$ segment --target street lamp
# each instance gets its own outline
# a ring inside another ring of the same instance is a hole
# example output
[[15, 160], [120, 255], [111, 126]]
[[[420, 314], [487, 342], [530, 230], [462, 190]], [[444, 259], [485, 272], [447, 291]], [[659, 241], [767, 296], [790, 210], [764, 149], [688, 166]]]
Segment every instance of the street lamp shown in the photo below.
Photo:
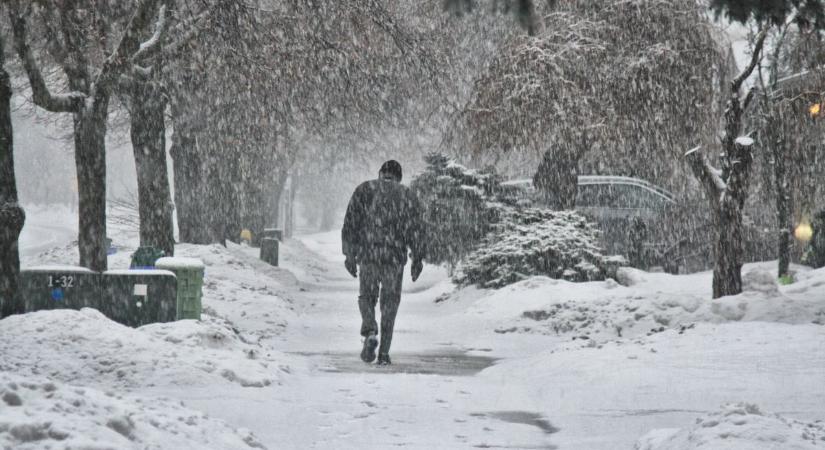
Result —
[[808, 110], [809, 113], [812, 118], [816, 118], [821, 112], [822, 104], [818, 102], [811, 105]]
[[799, 241], [805, 243], [810, 241], [813, 235], [813, 230], [811, 224], [807, 220], [803, 220], [800, 224], [798, 224], [794, 231], [794, 237]]

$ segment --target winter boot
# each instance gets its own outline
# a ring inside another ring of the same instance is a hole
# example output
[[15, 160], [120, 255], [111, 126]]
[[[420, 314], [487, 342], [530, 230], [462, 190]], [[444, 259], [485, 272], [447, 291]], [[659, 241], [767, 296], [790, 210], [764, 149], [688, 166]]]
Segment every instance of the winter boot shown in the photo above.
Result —
[[391, 360], [388, 354], [379, 354], [377, 364], [380, 365], [391, 365]]
[[375, 334], [369, 334], [364, 340], [363, 348], [361, 354], [361, 358], [364, 362], [369, 363], [373, 362], [376, 357], [376, 349], [378, 345], [378, 340]]

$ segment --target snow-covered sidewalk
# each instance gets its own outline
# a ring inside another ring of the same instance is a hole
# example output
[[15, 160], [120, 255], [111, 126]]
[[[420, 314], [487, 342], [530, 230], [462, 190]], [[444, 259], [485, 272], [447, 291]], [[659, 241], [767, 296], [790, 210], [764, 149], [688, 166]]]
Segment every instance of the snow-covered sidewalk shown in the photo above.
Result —
[[[54, 437], [42, 426], [24, 442], [31, 448], [65, 448], [87, 437], [104, 448], [235, 448], [261, 445], [267, 448], [560, 448], [564, 449], [767, 448], [816, 448], [824, 446], [825, 392], [825, 271], [799, 271], [796, 284], [777, 287], [768, 263], [746, 266], [748, 291], [740, 296], [710, 301], [710, 273], [676, 276], [627, 270], [618, 282], [571, 283], [536, 277], [494, 292], [469, 288], [455, 291], [444, 270], [429, 266], [416, 284], [407, 275], [393, 343], [393, 367], [381, 368], [359, 361], [357, 283], [343, 269], [338, 232], [289, 239], [282, 247], [282, 268], [273, 268], [257, 260], [257, 250], [240, 246], [178, 246], [178, 255], [201, 258], [207, 265], [204, 292], [205, 320], [152, 325], [133, 330], [114, 323], [93, 310], [40, 312], [0, 321], [0, 391], [11, 392], [25, 377], [35, 385], [21, 398], [27, 409], [0, 401], [0, 443], [11, 449], [20, 444], [19, 425], [49, 422], [55, 409], [44, 386], [52, 383], [59, 392], [91, 392], [89, 411], [125, 411], [139, 439], [124, 441], [109, 432], [111, 413], [63, 414]], [[195, 427], [210, 427], [199, 435], [152, 424], [149, 414], [175, 417], [196, 414]], [[26, 259], [30, 263], [71, 262], [73, 250], [68, 248]], [[125, 265], [134, 235], [118, 240], [124, 250], [110, 259], [114, 268]], [[183, 439], [178, 446], [159, 445], [167, 434]], [[175, 407], [204, 413], [182, 413]], [[160, 410], [147, 413], [146, 404]]]

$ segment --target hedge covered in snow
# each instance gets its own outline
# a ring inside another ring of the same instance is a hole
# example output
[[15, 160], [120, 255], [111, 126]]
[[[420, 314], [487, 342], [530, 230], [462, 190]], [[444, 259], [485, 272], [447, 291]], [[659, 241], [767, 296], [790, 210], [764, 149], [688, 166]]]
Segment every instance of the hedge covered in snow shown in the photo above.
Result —
[[452, 279], [460, 285], [475, 284], [483, 287], [498, 288], [534, 275], [541, 275], [573, 281], [601, 280], [614, 276], [616, 269], [625, 263], [623, 258], [604, 256], [598, 244], [600, 232], [595, 225], [574, 211], [553, 211], [523, 206], [518, 196], [500, 184], [500, 179], [495, 173], [472, 170], [458, 164], [439, 154], [431, 154], [426, 159], [428, 166], [425, 172], [414, 180], [412, 185], [423, 205], [429, 245], [428, 260], [434, 263], [448, 263], [457, 268]]
[[426, 157], [427, 169], [412, 181], [411, 186], [424, 207], [424, 219], [428, 246], [427, 261], [438, 264], [446, 263], [453, 266], [486, 236], [494, 219], [490, 215], [493, 211], [485, 204], [498, 183], [496, 175], [470, 170], [439, 154], [431, 154]]
[[459, 284], [475, 284], [483, 287], [498, 288], [535, 275], [541, 275], [573, 281], [586, 281], [603, 280], [608, 277], [615, 277], [616, 270], [626, 263], [622, 257], [606, 257], [598, 246], [599, 232], [592, 223], [574, 211], [552, 211], [533, 208], [516, 208], [501, 205], [501, 221], [477, 249], [465, 257], [454, 276], [454, 280]]

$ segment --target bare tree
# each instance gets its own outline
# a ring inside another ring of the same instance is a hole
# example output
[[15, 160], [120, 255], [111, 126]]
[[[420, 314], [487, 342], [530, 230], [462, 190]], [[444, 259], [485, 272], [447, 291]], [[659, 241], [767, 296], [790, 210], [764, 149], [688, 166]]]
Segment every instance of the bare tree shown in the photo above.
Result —
[[[79, 207], [79, 235], [80, 265], [99, 271], [107, 269], [106, 236], [106, 158], [105, 139], [110, 100], [120, 76], [131, 69], [131, 62], [134, 57], [160, 44], [160, 38], [141, 43], [140, 35], [158, 16], [158, 29], [165, 18], [164, 8], [158, 9], [159, 0], [143, 0], [137, 4], [116, 44], [110, 52], [106, 45], [107, 40], [115, 38], [104, 22], [96, 22], [95, 9], [84, 2], [45, 2], [32, 3], [9, 0], [9, 14], [17, 53], [27, 74], [32, 91], [32, 100], [38, 106], [50, 112], [73, 113], [75, 158], [78, 181]], [[54, 94], [44, 77], [40, 64], [28, 41], [28, 22], [42, 16], [48, 39], [47, 45], [50, 53], [63, 70], [70, 93]], [[95, 52], [106, 55], [96, 62]], [[102, 48], [95, 48], [96, 43], [103, 43]]]
[[751, 89], [742, 97], [741, 90], [743, 84], [753, 72], [762, 57], [762, 50], [770, 27], [766, 26], [758, 34], [749, 64], [731, 81], [728, 93], [729, 97], [724, 117], [724, 128], [721, 140], [721, 171], [711, 166], [698, 146], [686, 153], [686, 157], [694, 174], [704, 190], [710, 206], [714, 224], [714, 248], [715, 262], [713, 276], [713, 298], [741, 293], [742, 289], [741, 269], [743, 262], [743, 210], [748, 194], [753, 158], [752, 150], [754, 142], [752, 138], [742, 135], [743, 116], [754, 97], [755, 90]]
[[181, 240], [200, 243], [238, 240], [240, 228], [250, 228], [257, 236], [263, 227], [273, 226], [285, 180], [294, 173], [294, 166], [312, 136], [334, 137], [348, 132], [368, 134], [380, 125], [397, 125], [413, 117], [413, 99], [432, 84], [428, 79], [437, 69], [437, 62], [428, 57], [426, 31], [409, 28], [390, 5], [372, 1], [311, 2], [292, 0], [265, 9], [246, 4], [213, 16], [214, 32], [202, 33], [187, 46], [187, 54], [171, 62], [173, 84], [178, 84], [170, 95], [174, 131], [172, 152], [175, 174], [175, 192]]
[[18, 250], [18, 238], [24, 224], [25, 216], [23, 210], [18, 204], [18, 199], [14, 163], [14, 153], [10, 103], [12, 95], [11, 80], [9, 74], [5, 68], [5, 36], [0, 33], [0, 319], [9, 315], [24, 312], [24, 307], [17, 291], [20, 266]]

